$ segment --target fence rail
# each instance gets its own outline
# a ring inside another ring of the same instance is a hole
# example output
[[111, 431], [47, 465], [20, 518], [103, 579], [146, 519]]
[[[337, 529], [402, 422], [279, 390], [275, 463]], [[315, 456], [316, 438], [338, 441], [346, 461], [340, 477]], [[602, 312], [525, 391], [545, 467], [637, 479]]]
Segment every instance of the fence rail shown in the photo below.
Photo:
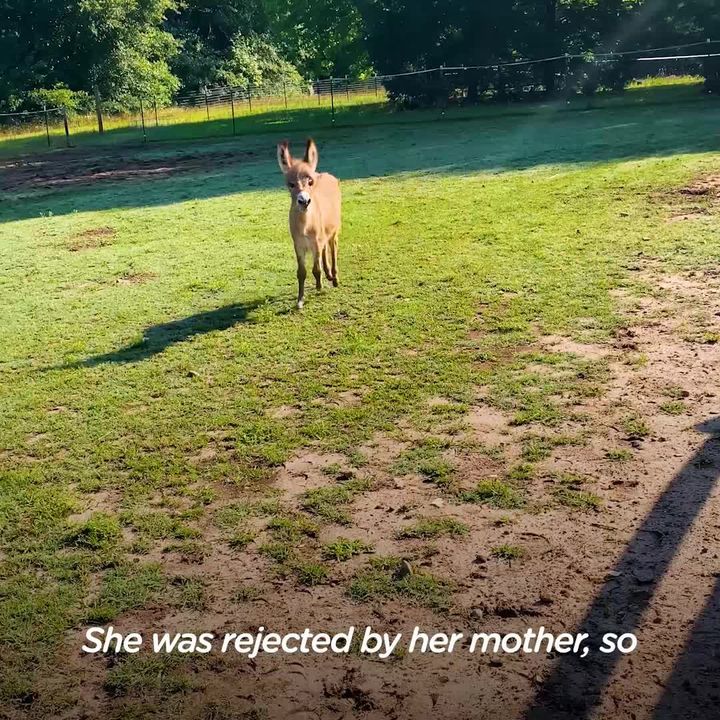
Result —
[[[520, 59], [482, 65], [442, 66], [362, 78], [336, 77], [301, 83], [279, 82], [263, 85], [209, 87], [177, 96], [171, 106], [164, 106], [151, 97], [137, 98], [132, 111], [119, 113], [102, 112], [104, 134], [125, 133], [146, 142], [153, 139], [171, 139], [183, 136], [205, 137], [282, 129], [293, 130], [303, 123], [312, 127], [372, 119], [392, 102], [392, 108], [404, 106], [444, 107], [495, 100], [514, 101], [525, 97], [590, 95], [603, 88], [622, 89], [631, 78], [683, 74], [708, 76], [708, 63], [720, 77], [720, 40], [630, 51], [587, 54], [567, 54], [537, 59]], [[0, 145], [4, 137], [55, 146], [92, 142], [100, 134], [96, 112], [68, 117], [64, 108], [54, 107], [34, 111], [0, 114]]]

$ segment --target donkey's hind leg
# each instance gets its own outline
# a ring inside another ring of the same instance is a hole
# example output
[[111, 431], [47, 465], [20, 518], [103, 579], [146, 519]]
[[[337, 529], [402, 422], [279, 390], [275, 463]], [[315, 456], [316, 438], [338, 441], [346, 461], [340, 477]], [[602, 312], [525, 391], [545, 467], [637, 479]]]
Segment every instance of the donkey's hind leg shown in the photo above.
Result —
[[325, 276], [328, 281], [332, 281], [332, 275], [328, 258], [328, 244], [325, 245], [322, 250], [322, 263]]
[[335, 231], [331, 236], [329, 240], [329, 249], [331, 256], [331, 261], [332, 283], [334, 287], [337, 287], [339, 283], [338, 264], [338, 251], [339, 231]]

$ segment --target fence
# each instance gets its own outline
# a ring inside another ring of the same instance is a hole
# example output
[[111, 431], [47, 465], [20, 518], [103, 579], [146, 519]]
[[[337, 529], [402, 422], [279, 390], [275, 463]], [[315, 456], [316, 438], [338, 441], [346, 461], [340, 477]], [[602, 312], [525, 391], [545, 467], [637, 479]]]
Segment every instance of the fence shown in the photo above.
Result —
[[441, 67], [366, 78], [329, 78], [300, 85], [281, 82], [262, 86], [206, 88], [176, 97], [172, 106], [161, 106], [151, 98], [138, 98], [132, 112], [104, 113], [100, 135], [96, 113], [69, 117], [62, 108], [47, 108], [31, 112], [0, 115], [0, 147], [3, 134], [14, 139], [14, 150], [88, 144], [99, 141], [143, 141], [235, 135], [266, 131], [289, 132], [335, 125], [382, 122], [388, 111], [407, 107], [436, 108], [444, 112], [450, 108], [501, 101], [506, 103], [531, 98], [558, 98], [570, 100], [578, 96], [592, 97], [599, 90], [623, 90], [632, 78], [689, 75], [720, 81], [720, 42], [710, 41], [703, 43], [588, 56], [578, 54], [484, 65]]

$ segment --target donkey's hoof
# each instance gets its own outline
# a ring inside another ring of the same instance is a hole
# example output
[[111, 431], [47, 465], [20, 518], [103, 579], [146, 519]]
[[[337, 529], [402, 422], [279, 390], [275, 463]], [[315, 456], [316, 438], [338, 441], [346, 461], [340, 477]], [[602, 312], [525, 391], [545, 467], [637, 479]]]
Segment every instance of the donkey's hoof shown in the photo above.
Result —
[[304, 301], [302, 300], [298, 300], [296, 306], [297, 310], [302, 310], [304, 305]]
[[339, 286], [339, 282], [337, 278], [334, 278], [332, 281], [332, 283], [333, 287], [337, 287]]

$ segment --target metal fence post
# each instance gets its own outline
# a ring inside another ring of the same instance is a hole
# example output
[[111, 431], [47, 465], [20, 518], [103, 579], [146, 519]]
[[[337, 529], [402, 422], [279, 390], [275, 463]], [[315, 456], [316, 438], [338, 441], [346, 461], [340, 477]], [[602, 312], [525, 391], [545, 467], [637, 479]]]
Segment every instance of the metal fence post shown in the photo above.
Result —
[[333, 79], [334, 78], [330, 77], [330, 86], [331, 106], [331, 110], [332, 122], [335, 123], [335, 117], [334, 94], [334, 86]]
[[287, 111], [288, 107], [287, 92], [286, 85], [286, 81], [284, 77], [283, 80], [283, 91], [285, 108]]
[[145, 125], [144, 110], [142, 98], [140, 98], [140, 107], [141, 119], [143, 138], [143, 142], [146, 143], [147, 141], [146, 129]]
[[346, 94], [346, 98], [349, 102], [349, 86], [348, 77], [346, 74], [345, 79]]
[[318, 79], [315, 84], [317, 91], [318, 102], [318, 106], [320, 106], [321, 102], [321, 89], [320, 82]]
[[247, 90], [248, 98], [249, 113], [252, 114], [252, 85], [248, 84]]
[[209, 106], [207, 88], [206, 86], [203, 88], [204, 92], [204, 96], [206, 108], [206, 112], [207, 120], [211, 119], [210, 118], [209, 113]]
[[44, 109], [44, 115], [46, 134], [47, 142], [49, 148], [51, 144], [49, 130], [49, 122], [48, 115], [47, 106], [45, 103], [43, 107]]
[[232, 86], [230, 88], [231, 116], [232, 118], [232, 132], [233, 136], [236, 135], [235, 109], [234, 104], [234, 92]]
[[158, 115], [157, 102], [155, 98], [153, 100], [154, 109], [155, 123], [156, 127], [159, 127]]
[[67, 113], [67, 109], [63, 107], [64, 132], [65, 130], [66, 143], [67, 147], [70, 147], [70, 137], [68, 120]]
[[375, 93], [376, 99], [378, 96], [378, 80], [377, 76], [378, 75], [374, 76], [374, 81]]

